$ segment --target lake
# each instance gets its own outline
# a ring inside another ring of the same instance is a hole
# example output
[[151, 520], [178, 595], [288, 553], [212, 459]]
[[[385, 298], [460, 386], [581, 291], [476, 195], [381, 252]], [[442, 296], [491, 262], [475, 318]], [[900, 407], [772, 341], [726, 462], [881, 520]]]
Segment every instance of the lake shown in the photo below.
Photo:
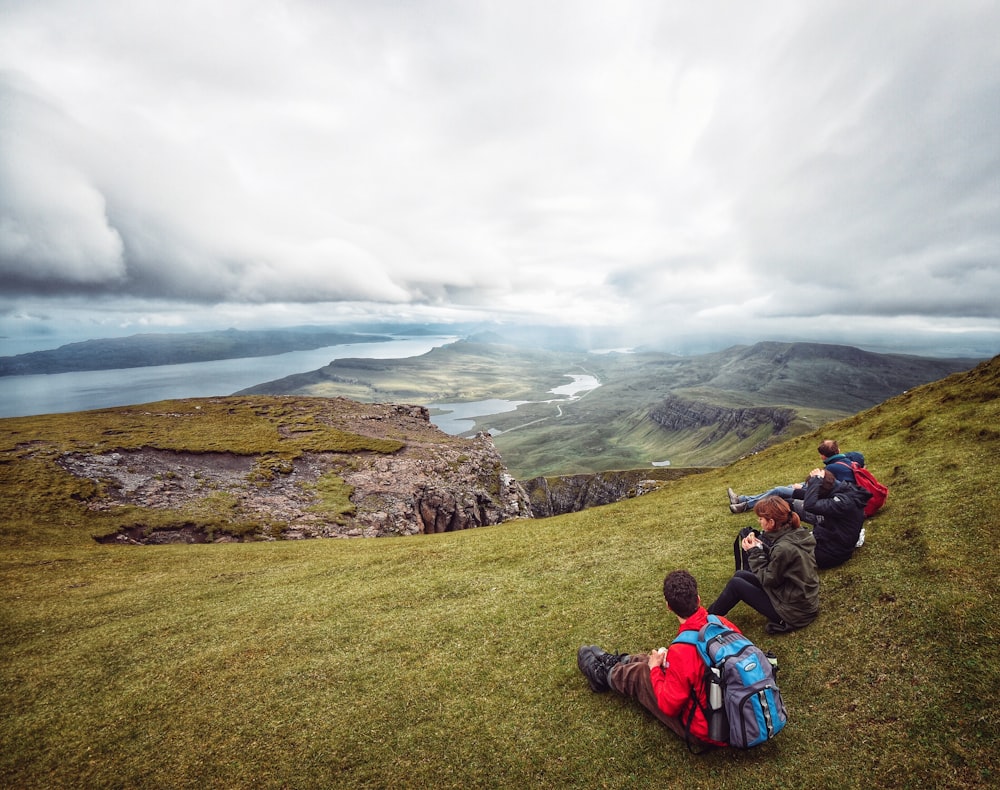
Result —
[[391, 341], [340, 345], [268, 356], [138, 368], [0, 377], [0, 417], [9, 417], [80, 411], [182, 398], [225, 396], [252, 386], [291, 375], [316, 370], [336, 359], [351, 358], [392, 359], [418, 356], [459, 339], [451, 336], [428, 336], [424, 337], [400, 337]]
[[[472, 431], [475, 427], [475, 418], [513, 411], [519, 406], [533, 401], [516, 401], [501, 399], [491, 399], [481, 401], [454, 403], [440, 403], [430, 404], [430, 408], [443, 412], [431, 415], [431, 422], [443, 431], [453, 435], [459, 435]], [[571, 383], [553, 388], [549, 392], [560, 397], [552, 400], [540, 401], [546, 403], [572, 401], [601, 385], [600, 381], [591, 375], [564, 374], [572, 379]]]
[[514, 401], [502, 399], [490, 399], [481, 401], [457, 403], [435, 403], [428, 406], [431, 410], [441, 410], [441, 414], [432, 414], [430, 418], [431, 422], [447, 434], [458, 435], [474, 430], [475, 425], [475, 418], [490, 415], [498, 414], [515, 410], [518, 406], [529, 401]]

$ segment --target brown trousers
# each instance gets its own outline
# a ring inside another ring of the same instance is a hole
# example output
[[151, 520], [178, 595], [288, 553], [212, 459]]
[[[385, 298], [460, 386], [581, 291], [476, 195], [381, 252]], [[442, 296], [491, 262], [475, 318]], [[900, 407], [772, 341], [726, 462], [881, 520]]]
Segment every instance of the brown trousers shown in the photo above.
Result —
[[612, 668], [609, 679], [611, 688], [618, 693], [637, 701], [661, 722], [672, 730], [683, 740], [686, 736], [685, 729], [679, 718], [668, 716], [660, 710], [650, 679], [650, 670], [648, 666], [648, 654], [635, 654]]

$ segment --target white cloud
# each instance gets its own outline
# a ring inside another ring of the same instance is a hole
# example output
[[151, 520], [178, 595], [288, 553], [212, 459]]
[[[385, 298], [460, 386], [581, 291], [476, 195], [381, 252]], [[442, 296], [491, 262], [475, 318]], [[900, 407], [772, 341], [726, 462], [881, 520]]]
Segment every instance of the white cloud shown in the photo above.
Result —
[[44, 292], [50, 279], [63, 280], [71, 286], [87, 283], [115, 283], [124, 275], [122, 240], [118, 233], [109, 226], [104, 198], [83, 168], [73, 137], [75, 131], [68, 119], [11, 85], [0, 94], [5, 122], [0, 128], [0, 267], [0, 274], [9, 281], [15, 280], [33, 284]]
[[0, 271], [7, 296], [26, 309], [85, 286], [90, 295], [173, 303], [276, 305], [340, 305], [344, 313], [408, 309], [535, 317], [539, 320], [665, 326], [676, 332], [822, 332], [820, 310], [874, 321], [896, 315], [941, 323], [973, 315], [984, 330], [997, 329], [1000, 238], [998, 114], [1000, 103], [1000, 8], [977, 0], [920, 4], [774, 0], [758, 4], [679, 4], [636, 0], [536, 3], [317, 3], [306, 0], [161, 4], [136, 0], [40, 0], [5, 4], [0, 39], [0, 80], [7, 98], [0, 113]]

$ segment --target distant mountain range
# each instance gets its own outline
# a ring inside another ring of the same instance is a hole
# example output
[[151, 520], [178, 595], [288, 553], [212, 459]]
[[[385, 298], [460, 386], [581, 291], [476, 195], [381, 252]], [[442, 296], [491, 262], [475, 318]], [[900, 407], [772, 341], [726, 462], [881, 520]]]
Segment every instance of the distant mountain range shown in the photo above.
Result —
[[383, 342], [393, 339], [385, 335], [361, 334], [305, 326], [292, 328], [246, 331], [233, 329], [209, 332], [140, 334], [119, 338], [94, 339], [69, 344], [53, 349], [0, 357], [0, 376], [43, 374], [131, 368], [266, 356], [351, 343]]
[[[646, 467], [655, 462], [680, 466], [717, 466], [863, 410], [911, 388], [972, 367], [981, 360], [925, 358], [917, 356], [873, 353], [842, 345], [766, 342], [690, 357], [659, 353], [596, 353], [519, 348], [499, 342], [470, 340], [439, 347], [420, 357], [393, 360], [339, 359], [320, 369], [256, 386], [240, 393], [340, 396], [362, 401], [419, 403], [432, 404], [500, 399], [522, 403], [516, 410], [479, 415], [469, 434], [488, 429], [512, 472], [520, 479]], [[592, 375], [602, 384], [577, 399], [556, 398], [551, 392], [573, 375]]]
[[[317, 370], [259, 384], [238, 394], [340, 396], [363, 402], [406, 403], [428, 406], [435, 415], [434, 404], [486, 402], [466, 436], [489, 430], [509, 469], [520, 479], [644, 468], [652, 464], [691, 467], [718, 466], [875, 405], [909, 389], [973, 367], [980, 359], [947, 359], [867, 352], [853, 347], [829, 344], [765, 342], [687, 357], [655, 351], [594, 353], [573, 346], [572, 338], [554, 337], [550, 346], [529, 342], [521, 336], [484, 332], [415, 357], [399, 359], [339, 359]], [[139, 335], [74, 343], [50, 350], [0, 358], [0, 376], [116, 369], [265, 356], [342, 344], [387, 341], [391, 336], [304, 326], [280, 329]], [[579, 397], [569, 398], [552, 394], [572, 376], [593, 376], [601, 385]], [[406, 327], [406, 334], [419, 333], [420, 327]]]

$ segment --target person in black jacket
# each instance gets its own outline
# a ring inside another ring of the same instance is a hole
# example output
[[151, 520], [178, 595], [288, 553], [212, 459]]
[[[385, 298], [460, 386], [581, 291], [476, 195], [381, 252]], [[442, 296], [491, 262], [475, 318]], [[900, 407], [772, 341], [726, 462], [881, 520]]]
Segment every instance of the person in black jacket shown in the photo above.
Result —
[[849, 560], [858, 544], [865, 520], [864, 508], [871, 496], [870, 492], [852, 483], [836, 479], [830, 470], [816, 468], [810, 473], [803, 491], [800, 515], [803, 521], [813, 525], [813, 534], [816, 540], [815, 554], [817, 565], [820, 569], [835, 567]]

